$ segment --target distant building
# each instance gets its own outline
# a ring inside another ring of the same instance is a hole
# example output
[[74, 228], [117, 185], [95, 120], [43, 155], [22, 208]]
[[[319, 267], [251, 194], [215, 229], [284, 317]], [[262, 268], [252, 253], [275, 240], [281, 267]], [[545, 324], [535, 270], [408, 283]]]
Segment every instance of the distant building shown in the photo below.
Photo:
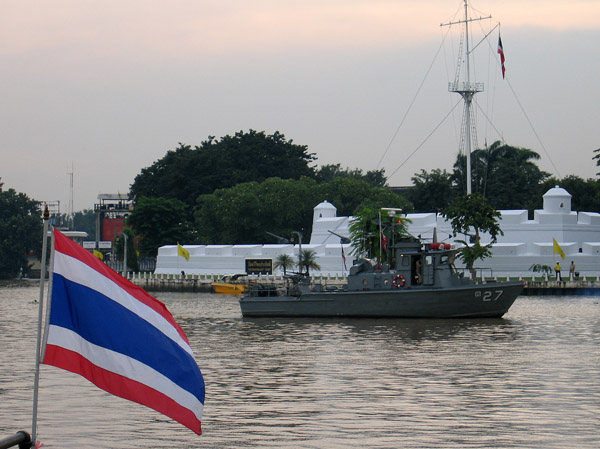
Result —
[[[571, 195], [565, 190], [557, 186], [548, 191], [543, 197], [543, 209], [534, 211], [534, 217], [531, 221], [526, 210], [501, 210], [500, 226], [504, 233], [492, 249], [493, 257], [477, 262], [476, 267], [484, 276], [531, 276], [530, 267], [534, 264], [547, 265], [553, 267], [556, 261], [560, 261], [566, 277], [571, 260], [575, 263], [577, 272], [581, 275], [598, 276], [600, 272], [600, 213], [571, 211]], [[299, 245], [286, 244], [268, 245], [185, 245], [190, 254], [189, 261], [177, 255], [177, 245], [169, 245], [159, 248], [155, 273], [179, 274], [182, 270], [188, 274], [232, 274], [245, 272], [247, 260], [275, 260], [280, 253], [298, 257]], [[310, 243], [302, 245], [302, 249], [315, 250], [321, 271], [312, 271], [314, 275], [345, 275], [352, 262], [352, 247], [348, 244], [341, 244], [339, 236], [348, 237], [351, 217], [337, 217], [335, 205], [325, 201], [314, 208], [313, 225]], [[410, 233], [431, 242], [435, 233], [439, 241], [454, 243], [451, 225], [441, 215], [434, 213], [407, 214], [411, 222], [408, 227]], [[556, 239], [566, 256], [564, 261], [554, 252], [553, 239]], [[490, 243], [490, 235], [482, 235], [483, 243]], [[342, 256], [342, 249], [347, 261], [346, 268]], [[458, 236], [459, 241], [465, 236]]]
[[127, 195], [119, 194], [98, 194], [98, 203], [93, 206], [96, 214], [96, 248], [100, 242], [113, 242], [116, 237], [122, 234], [125, 224], [127, 218], [131, 212], [133, 207], [133, 202], [129, 199]]

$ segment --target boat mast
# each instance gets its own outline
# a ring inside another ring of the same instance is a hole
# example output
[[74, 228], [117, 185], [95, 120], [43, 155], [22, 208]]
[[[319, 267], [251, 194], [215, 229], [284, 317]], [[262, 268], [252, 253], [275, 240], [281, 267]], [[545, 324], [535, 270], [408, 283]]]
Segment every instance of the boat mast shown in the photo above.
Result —
[[472, 147], [472, 131], [471, 114], [472, 101], [475, 94], [484, 90], [484, 83], [472, 83], [470, 75], [470, 63], [471, 53], [469, 39], [469, 22], [484, 20], [492, 17], [469, 18], [468, 13], [468, 0], [464, 0], [464, 20], [442, 24], [440, 26], [449, 26], [457, 24], [464, 24], [465, 38], [465, 51], [464, 55], [465, 61], [465, 73], [463, 82], [459, 82], [461, 57], [460, 54], [455, 80], [449, 83], [449, 91], [459, 93], [462, 97], [464, 101], [464, 128], [460, 136], [464, 138], [465, 146], [467, 186], [467, 195], [472, 193], [471, 153]]

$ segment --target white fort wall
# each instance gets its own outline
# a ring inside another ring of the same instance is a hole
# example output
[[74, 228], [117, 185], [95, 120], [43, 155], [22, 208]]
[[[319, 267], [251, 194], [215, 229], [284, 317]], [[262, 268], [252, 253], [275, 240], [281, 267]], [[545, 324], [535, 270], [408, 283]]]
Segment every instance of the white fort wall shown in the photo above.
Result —
[[[551, 188], [543, 197], [544, 203], [543, 210], [535, 210], [533, 219], [529, 221], [527, 210], [511, 210], [501, 211], [500, 226], [504, 233], [493, 247], [493, 257], [479, 261], [476, 265], [482, 274], [488, 276], [531, 276], [530, 267], [534, 264], [554, 266], [557, 260], [561, 262], [564, 277], [568, 276], [568, 266], [572, 260], [581, 276], [595, 277], [600, 274], [600, 213], [571, 211], [571, 195], [560, 187]], [[159, 248], [156, 273], [178, 274], [183, 271], [187, 274], [235, 274], [244, 272], [246, 259], [274, 259], [280, 254], [286, 254], [297, 258], [299, 246], [290, 244], [256, 245], [184, 245], [190, 253], [189, 262], [177, 254], [177, 245], [169, 245]], [[352, 263], [352, 249], [349, 244], [341, 245], [340, 238], [330, 232], [346, 237], [350, 235], [348, 227], [351, 217], [337, 217], [335, 207], [327, 201], [315, 206], [310, 244], [302, 244], [302, 248], [315, 250], [321, 270], [311, 274], [339, 276], [347, 274], [343, 262], [341, 250], [343, 245], [348, 269]], [[435, 213], [409, 214], [409, 232], [416, 236], [420, 235], [426, 241], [431, 241], [435, 231], [438, 241], [453, 243], [451, 224]], [[566, 255], [565, 260], [554, 254], [553, 239], [557, 240]], [[484, 243], [489, 242], [489, 236], [483, 236]], [[281, 274], [280, 270], [275, 270], [275, 274]]]

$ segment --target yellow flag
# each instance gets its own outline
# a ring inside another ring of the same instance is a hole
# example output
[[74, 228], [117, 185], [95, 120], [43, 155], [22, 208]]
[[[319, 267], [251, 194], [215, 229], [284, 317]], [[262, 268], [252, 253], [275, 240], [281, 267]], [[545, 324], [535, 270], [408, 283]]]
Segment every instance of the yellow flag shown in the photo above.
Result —
[[556, 240], [556, 239], [553, 238], [553, 253], [555, 254], [559, 254], [564, 261], [565, 258], [565, 254], [564, 252]]
[[93, 250], [93, 252], [94, 256], [95, 256], [101, 260], [103, 260], [103, 253], [97, 250]]
[[190, 256], [189, 252], [178, 243], [177, 244], [178, 250], [177, 252], [178, 256], [181, 256], [184, 257], [188, 262], [190, 258]]

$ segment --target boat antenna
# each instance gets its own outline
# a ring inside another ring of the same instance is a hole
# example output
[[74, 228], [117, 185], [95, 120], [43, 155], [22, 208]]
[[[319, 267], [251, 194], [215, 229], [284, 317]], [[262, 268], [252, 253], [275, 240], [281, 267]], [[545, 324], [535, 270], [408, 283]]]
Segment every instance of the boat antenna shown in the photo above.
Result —
[[458, 93], [462, 96], [464, 103], [463, 129], [465, 146], [467, 191], [468, 195], [472, 193], [471, 167], [472, 133], [474, 134], [474, 119], [472, 125], [472, 102], [475, 94], [484, 90], [484, 83], [479, 83], [471, 82], [470, 74], [471, 70], [470, 66], [471, 52], [469, 38], [469, 22], [491, 19], [491, 15], [486, 17], [470, 18], [468, 14], [468, 0], [464, 0], [464, 19], [453, 22], [443, 23], [439, 26], [449, 26], [457, 24], [464, 24], [464, 29], [465, 43], [464, 50], [465, 70], [464, 81], [460, 82], [460, 71], [461, 55], [459, 58], [455, 80], [449, 83], [449, 91]]

